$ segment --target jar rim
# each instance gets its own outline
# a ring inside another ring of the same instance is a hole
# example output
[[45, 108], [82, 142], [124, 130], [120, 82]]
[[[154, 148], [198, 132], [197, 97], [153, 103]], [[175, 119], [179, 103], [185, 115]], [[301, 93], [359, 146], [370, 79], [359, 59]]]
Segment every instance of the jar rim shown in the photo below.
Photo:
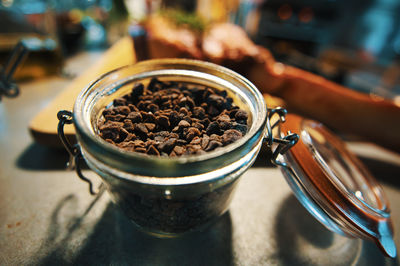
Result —
[[[126, 162], [128, 161], [139, 160], [145, 164], [142, 165], [155, 165], [163, 167], [178, 167], [185, 164], [205, 161], [209, 161], [238, 150], [255, 137], [260, 138], [264, 137], [264, 130], [267, 113], [267, 108], [263, 97], [260, 91], [247, 79], [235, 72], [224, 67], [208, 62], [190, 59], [154, 59], [144, 61], [131, 65], [124, 66], [113, 70], [102, 75], [88, 86], [81, 91], [74, 104], [74, 124], [76, 131], [79, 144], [84, 146], [87, 152], [92, 153], [91, 148], [88, 148], [87, 141], [90, 145], [94, 145], [96, 150], [114, 156]], [[201, 73], [200, 70], [209, 70], [218, 74], [223, 75], [224, 78], [231, 79], [229, 82], [235, 82], [241, 85], [241, 89], [245, 89], [255, 97], [258, 113], [257, 118], [253, 120], [248, 131], [242, 138], [235, 142], [226, 146], [204, 154], [196, 155], [181, 156], [173, 158], [169, 157], [158, 157], [140, 153], [127, 151], [107, 142], [95, 133], [87, 116], [85, 113], [88, 103], [93, 100], [88, 96], [95, 91], [101, 89], [101, 85], [97, 87], [102, 80], [119, 72], [130, 68], [139, 69], [145, 69], [161, 65], [165, 67], [180, 67], [193, 68], [195, 72]], [[174, 177], [174, 174], [166, 173], [166, 177]], [[115, 165], [111, 164], [110, 166], [120, 168]]]

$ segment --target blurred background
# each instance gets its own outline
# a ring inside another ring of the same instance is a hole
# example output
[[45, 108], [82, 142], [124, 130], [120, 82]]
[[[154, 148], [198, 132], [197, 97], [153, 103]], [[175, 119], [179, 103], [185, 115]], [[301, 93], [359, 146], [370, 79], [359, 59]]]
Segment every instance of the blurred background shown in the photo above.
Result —
[[268, 48], [277, 60], [315, 73], [353, 89], [397, 100], [400, 93], [400, 1], [394, 0], [228, 0], [221, 1], [203, 0], [194, 1], [174, 0], [118, 0], [114, 1], [108, 0], [0, 0], [0, 65], [4, 65], [12, 50], [19, 41], [23, 41], [30, 54], [20, 69], [15, 73], [14, 78], [18, 80], [31, 79], [62, 73], [65, 59], [82, 51], [104, 50], [129, 32], [129, 27], [146, 18], [146, 16], [163, 8], [175, 8], [201, 16], [205, 20], [215, 22], [228, 21], [242, 26], [255, 42]]

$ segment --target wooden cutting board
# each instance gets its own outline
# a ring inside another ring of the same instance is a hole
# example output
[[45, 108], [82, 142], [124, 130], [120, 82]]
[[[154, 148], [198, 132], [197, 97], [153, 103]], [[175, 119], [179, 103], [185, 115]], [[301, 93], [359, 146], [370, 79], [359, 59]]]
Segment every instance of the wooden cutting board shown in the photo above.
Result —
[[[57, 112], [61, 110], [67, 110], [72, 111], [75, 100], [81, 91], [85, 88], [92, 82], [96, 80], [99, 76], [116, 68], [136, 62], [136, 57], [134, 51], [133, 40], [129, 37], [124, 37], [107, 50], [95, 64], [88, 67], [86, 71], [81, 75], [75, 79], [46, 107], [37, 114], [32, 120], [29, 125], [29, 129], [35, 141], [46, 146], [59, 147], [62, 145], [57, 134], [57, 127], [58, 121], [57, 116]], [[75, 136], [74, 126], [68, 125], [64, 127], [67, 138], [71, 139]]]

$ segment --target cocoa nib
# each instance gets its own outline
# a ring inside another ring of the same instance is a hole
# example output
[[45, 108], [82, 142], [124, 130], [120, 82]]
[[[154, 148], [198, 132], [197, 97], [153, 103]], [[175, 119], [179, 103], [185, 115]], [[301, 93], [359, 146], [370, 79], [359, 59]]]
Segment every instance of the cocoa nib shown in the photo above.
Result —
[[98, 122], [99, 134], [104, 140], [126, 151], [144, 153], [154, 156], [169, 156], [173, 157], [185, 155], [195, 155], [211, 151], [235, 142], [244, 136], [247, 132], [248, 113], [237, 106], [236, 107], [226, 91], [221, 91], [203, 86], [199, 86], [171, 81], [167, 82], [153, 78], [147, 87], [141, 83], [135, 84], [130, 93], [113, 101], [113, 105], [103, 110], [101, 118]]

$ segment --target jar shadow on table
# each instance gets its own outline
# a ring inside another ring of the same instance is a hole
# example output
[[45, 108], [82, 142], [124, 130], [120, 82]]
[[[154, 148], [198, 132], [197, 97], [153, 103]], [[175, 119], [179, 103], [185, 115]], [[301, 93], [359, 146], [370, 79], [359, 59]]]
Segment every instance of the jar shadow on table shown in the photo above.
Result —
[[[86, 239], [80, 246], [72, 258], [65, 258], [66, 248], [72, 243], [73, 237], [64, 236], [63, 241], [59, 241], [53, 246], [52, 251], [45, 256], [38, 264], [42, 265], [68, 264], [79, 265], [193, 265], [232, 265], [232, 226], [230, 212], [225, 213], [221, 218], [205, 230], [188, 234], [178, 238], [161, 239], [148, 235], [137, 230], [133, 224], [113, 203], [109, 202], [104, 211], [101, 217], [90, 232]], [[57, 219], [54, 218], [50, 227], [56, 227]], [[58, 231], [54, 228], [50, 228], [49, 232]], [[55, 209], [53, 213], [60, 213], [60, 210]], [[56, 237], [50, 235], [48, 239], [55, 239]], [[68, 233], [75, 233], [68, 229]], [[62, 207], [63, 204], [59, 204], [58, 208]], [[81, 217], [81, 223], [85, 217]], [[88, 209], [92, 208], [93, 202]]]
[[285, 199], [279, 210], [275, 223], [275, 230], [277, 247], [277, 251], [275, 259], [279, 261], [281, 265], [399, 265], [398, 260], [386, 258], [376, 246], [373, 242], [358, 239], [348, 238], [330, 231], [317, 221], [299, 202], [294, 195], [291, 195]]
[[[69, 160], [69, 155], [64, 148], [52, 148], [41, 145], [37, 143], [31, 143], [18, 157], [15, 163], [17, 167], [21, 169], [34, 171], [53, 170], [64, 170]], [[88, 168], [86, 164], [82, 161], [81, 168], [86, 169]]]
[[36, 171], [45, 170], [51, 170], [64, 169], [68, 160], [69, 156], [65, 149], [59, 149], [46, 147], [42, 145], [33, 142], [20, 154], [15, 162], [17, 167], [22, 169], [29, 170], [38, 170]]

